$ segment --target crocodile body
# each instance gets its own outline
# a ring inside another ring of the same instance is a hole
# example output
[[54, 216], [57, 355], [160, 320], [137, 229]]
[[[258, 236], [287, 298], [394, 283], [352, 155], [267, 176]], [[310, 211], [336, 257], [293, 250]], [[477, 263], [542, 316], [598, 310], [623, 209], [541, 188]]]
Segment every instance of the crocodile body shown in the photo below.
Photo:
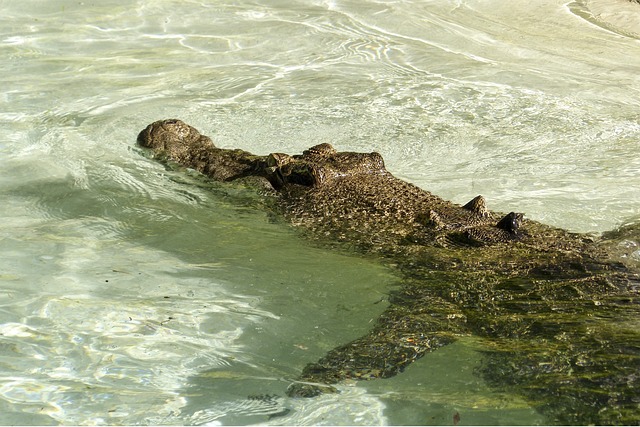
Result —
[[601, 241], [587, 235], [572, 233], [524, 218], [520, 213], [501, 214], [488, 210], [481, 195], [462, 205], [454, 204], [393, 176], [386, 170], [380, 154], [338, 152], [329, 144], [317, 145], [294, 157], [276, 152], [262, 157], [240, 150], [217, 149], [210, 139], [178, 119], [154, 122], [139, 134], [138, 143], [153, 150], [157, 158], [197, 170], [218, 181], [251, 180], [271, 190], [276, 210], [312, 240], [341, 242], [396, 267], [402, 279], [402, 287], [390, 294], [389, 305], [368, 334], [329, 352], [326, 356], [306, 366], [300, 377], [287, 391], [292, 396], [309, 396], [335, 391], [334, 384], [346, 379], [368, 379], [394, 376], [422, 355], [466, 335], [482, 336], [486, 344], [486, 359], [479, 370], [490, 384], [522, 394], [547, 415], [552, 423], [640, 424], [640, 332], [638, 327], [640, 276], [619, 262], [612, 261]]

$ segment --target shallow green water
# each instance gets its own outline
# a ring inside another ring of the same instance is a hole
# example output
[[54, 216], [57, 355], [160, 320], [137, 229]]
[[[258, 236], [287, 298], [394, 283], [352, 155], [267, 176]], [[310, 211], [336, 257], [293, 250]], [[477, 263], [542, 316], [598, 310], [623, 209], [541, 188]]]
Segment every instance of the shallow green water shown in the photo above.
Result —
[[0, 26], [0, 74], [5, 87], [0, 100], [0, 340], [0, 424], [250, 424], [452, 424], [456, 412], [461, 424], [539, 424], [545, 421], [518, 398], [492, 390], [473, 373], [482, 343], [466, 339], [425, 357], [397, 378], [344, 386], [342, 394], [307, 400], [284, 399], [284, 389], [303, 367], [335, 346], [360, 335], [384, 308], [386, 294], [396, 281], [389, 271], [369, 260], [312, 246], [262, 208], [259, 198], [241, 188], [212, 185], [182, 171], [168, 171], [135, 148], [135, 135], [151, 121], [174, 116], [191, 123], [224, 147], [240, 147], [257, 153], [298, 152], [318, 142], [330, 142], [342, 150], [380, 151], [393, 173], [458, 203], [482, 193], [493, 210], [525, 212], [529, 217], [577, 231], [600, 232], [640, 217], [639, 94], [640, 43], [633, 35], [591, 15], [592, 2], [512, 1], [385, 2], [381, 1], [217, 2], [153, 1], [52, 1], [4, 2]]

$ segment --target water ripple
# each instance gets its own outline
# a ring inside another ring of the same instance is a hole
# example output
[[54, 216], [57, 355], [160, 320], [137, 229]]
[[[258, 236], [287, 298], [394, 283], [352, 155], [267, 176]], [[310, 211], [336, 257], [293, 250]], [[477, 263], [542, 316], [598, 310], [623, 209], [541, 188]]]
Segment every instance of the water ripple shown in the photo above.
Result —
[[566, 6], [572, 13], [588, 22], [605, 30], [631, 38], [640, 39], [640, 21], [638, 7], [634, 2], [622, 2], [607, 0], [594, 0], [590, 1], [578, 0], [568, 2]]
[[[211, 313], [222, 313], [246, 324], [247, 314], [261, 318], [272, 314], [253, 308], [240, 300], [223, 297], [218, 301], [207, 298], [207, 302], [196, 299], [172, 299], [170, 304], [150, 305], [148, 298], [140, 299], [131, 298], [129, 303], [120, 302], [117, 306], [105, 299], [98, 299], [92, 296], [76, 295], [72, 297], [47, 298], [37, 313], [25, 319], [25, 323], [7, 323], [0, 325], [0, 330], [6, 346], [14, 345], [12, 359], [5, 350], [1, 359], [7, 369], [15, 363], [15, 377], [4, 378], [0, 393], [5, 400], [22, 404], [47, 402], [56, 408], [65, 407], [58, 420], [82, 422], [81, 411], [75, 414], [70, 404], [88, 406], [90, 401], [100, 400], [99, 390], [108, 387], [127, 388], [129, 394], [137, 394], [136, 405], [143, 403], [152, 388], [160, 395], [168, 396], [175, 390], [183, 386], [188, 374], [215, 367], [228, 367], [241, 361], [241, 348], [235, 343], [242, 334], [242, 328], [215, 330], [209, 322], [206, 331], [201, 326]], [[18, 375], [25, 358], [29, 358], [32, 368], [25, 377]], [[91, 391], [67, 400], [69, 394], [84, 388]], [[135, 414], [129, 407], [125, 419], [134, 420]], [[49, 410], [49, 415], [55, 417], [56, 410]], [[37, 329], [28, 325], [37, 324]]]
[[[0, 335], [0, 411], [4, 424], [47, 423], [81, 424], [288, 423], [379, 424], [393, 422], [392, 411], [360, 387], [345, 387], [340, 394], [305, 401], [247, 397], [252, 392], [281, 392], [304, 364], [336, 341], [347, 314], [334, 308], [372, 267], [349, 260], [336, 262], [297, 243], [292, 234], [268, 222], [252, 197], [229, 185], [223, 189], [152, 162], [135, 145], [135, 135], [145, 124], [163, 117], [180, 117], [215, 138], [216, 144], [265, 154], [274, 151], [299, 152], [314, 144], [331, 141], [339, 150], [380, 151], [393, 173], [458, 203], [483, 193], [492, 209], [523, 211], [531, 217], [578, 230], [602, 230], [638, 213], [638, 57], [634, 32], [614, 28], [594, 6], [610, 0], [575, 0], [567, 4], [457, 0], [452, 2], [324, 1], [181, 2], [176, 0], [84, 2], [61, 0], [54, 2], [5, 2], [0, 27], [3, 91], [0, 95], [1, 210]], [[356, 324], [366, 328], [372, 308], [357, 290], [349, 301], [359, 305]], [[623, 249], [628, 259], [638, 257], [635, 237]], [[469, 391], [463, 388], [437, 398], [463, 400]], [[481, 410], [497, 411], [483, 401]], [[381, 282], [375, 274], [364, 282]]]

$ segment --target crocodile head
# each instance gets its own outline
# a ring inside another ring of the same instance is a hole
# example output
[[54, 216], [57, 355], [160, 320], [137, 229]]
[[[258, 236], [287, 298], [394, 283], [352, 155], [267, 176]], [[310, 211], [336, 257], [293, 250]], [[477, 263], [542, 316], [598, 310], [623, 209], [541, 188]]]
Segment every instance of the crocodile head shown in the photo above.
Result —
[[319, 187], [331, 184], [345, 177], [352, 177], [387, 173], [382, 156], [375, 152], [369, 153], [337, 152], [329, 143], [323, 143], [312, 147], [304, 151], [302, 155], [291, 156], [280, 153], [273, 153], [268, 156], [265, 171], [266, 175], [274, 187], [278, 189], [289, 184], [313, 187]]
[[217, 180], [229, 181], [248, 176], [254, 176], [266, 178], [274, 189], [279, 190], [286, 186], [292, 185], [316, 188], [327, 185], [345, 177], [355, 177], [365, 175], [387, 173], [382, 156], [377, 153], [338, 152], [328, 143], [319, 144], [304, 151], [302, 155], [290, 155], [278, 153], [272, 153], [266, 156], [257, 156], [243, 150], [217, 148], [209, 138], [199, 133], [195, 128], [177, 119], [169, 119], [155, 122], [146, 127], [138, 136], [138, 143], [144, 147], [151, 148], [156, 156], [197, 170]]
[[328, 143], [316, 145], [297, 155], [276, 153], [260, 156], [238, 149], [217, 148], [210, 139], [180, 120], [171, 119], [153, 122], [138, 135], [138, 143], [153, 150], [157, 157], [197, 170], [218, 181], [231, 181], [243, 178], [255, 179], [282, 194], [281, 201], [294, 222], [326, 226], [326, 232], [344, 233], [344, 228], [380, 235], [371, 230], [383, 230], [390, 235], [401, 236], [413, 241], [428, 244], [435, 242], [444, 246], [476, 246], [516, 240], [523, 236], [519, 230], [523, 222], [522, 214], [511, 213], [503, 217], [487, 210], [484, 198], [479, 195], [464, 206], [455, 205], [394, 177], [386, 170], [382, 156], [377, 153], [338, 152]]

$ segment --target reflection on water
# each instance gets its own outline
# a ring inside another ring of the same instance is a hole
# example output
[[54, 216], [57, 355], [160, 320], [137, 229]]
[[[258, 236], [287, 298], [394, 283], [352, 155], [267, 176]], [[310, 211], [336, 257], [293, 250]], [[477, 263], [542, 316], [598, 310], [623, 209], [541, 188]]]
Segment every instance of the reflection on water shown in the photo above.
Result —
[[299, 152], [311, 145], [329, 141], [342, 150], [381, 151], [391, 172], [458, 203], [483, 193], [492, 209], [523, 211], [533, 218], [577, 231], [602, 232], [639, 215], [638, 99], [640, 55], [632, 26], [633, 5], [620, 1], [617, 17], [606, 18], [614, 0], [577, 0], [568, 4], [488, 1], [412, 2], [357, 1], [259, 2], [104, 1], [97, 3], [58, 0], [54, 2], [16, 2], [5, 5], [0, 22], [0, 70], [5, 89], [0, 97], [0, 216], [0, 424], [195, 424], [199, 423], [346, 424], [414, 423], [451, 425], [457, 412], [462, 424], [544, 424], [523, 401], [490, 388], [473, 373], [482, 343], [463, 341], [432, 354], [397, 378], [343, 387], [343, 394], [305, 401], [284, 399], [284, 390], [305, 364], [337, 345], [362, 334], [385, 306], [385, 295], [397, 279], [376, 263], [309, 245], [265, 210], [259, 198], [239, 187], [217, 186], [182, 171], [169, 171], [149, 159], [133, 144], [137, 132], [155, 119], [178, 116], [213, 137], [218, 145], [260, 152]]

